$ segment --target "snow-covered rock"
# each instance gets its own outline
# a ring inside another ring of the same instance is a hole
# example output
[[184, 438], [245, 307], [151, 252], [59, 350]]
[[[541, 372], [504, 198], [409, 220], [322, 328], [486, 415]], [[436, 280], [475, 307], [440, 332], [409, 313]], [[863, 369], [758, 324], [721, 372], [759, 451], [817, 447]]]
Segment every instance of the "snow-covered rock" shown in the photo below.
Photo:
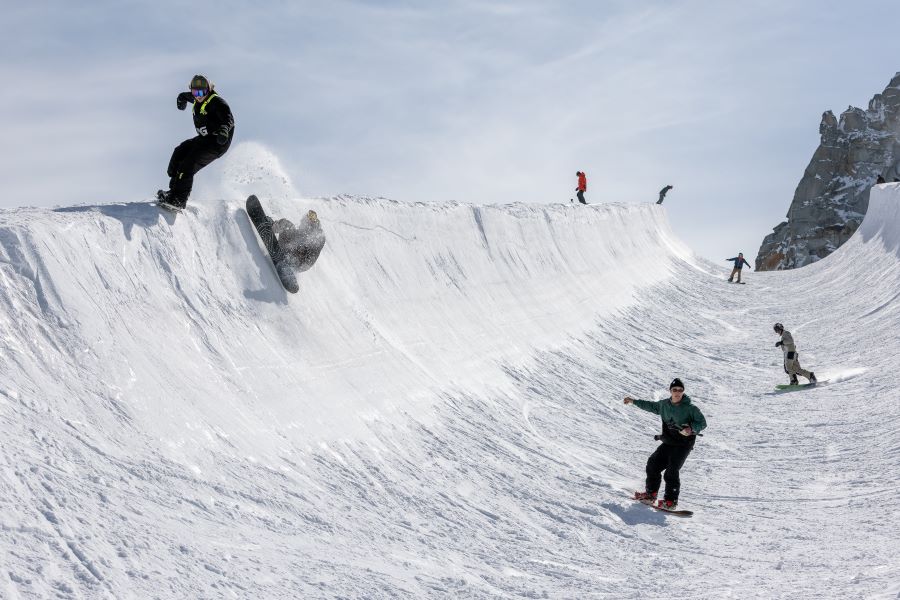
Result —
[[824, 112], [820, 126], [821, 142], [814, 154], [796, 190], [785, 221], [781, 223], [763, 240], [756, 259], [756, 270], [775, 270], [796, 268], [812, 263], [832, 253], [853, 235], [866, 213], [870, 190], [880, 174], [887, 182], [900, 181], [900, 73], [897, 73], [883, 92], [874, 96], [866, 110], [850, 106], [837, 120], [831, 111]]

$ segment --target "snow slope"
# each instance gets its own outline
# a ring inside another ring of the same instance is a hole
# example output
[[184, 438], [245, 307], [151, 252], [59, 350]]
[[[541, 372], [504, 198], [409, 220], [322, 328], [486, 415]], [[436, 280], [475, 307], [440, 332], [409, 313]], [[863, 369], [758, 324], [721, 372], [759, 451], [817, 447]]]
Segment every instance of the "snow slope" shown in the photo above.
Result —
[[[894, 490], [900, 471], [896, 373], [900, 316], [900, 187], [888, 184], [873, 191], [868, 216], [855, 237], [830, 257], [798, 271], [746, 274], [747, 286], [725, 284], [729, 265], [698, 260], [669, 228], [663, 207], [653, 205], [545, 206], [406, 203], [352, 196], [310, 201], [261, 197], [270, 214], [294, 218], [315, 207], [329, 241], [295, 296], [282, 291], [237, 200], [199, 201], [177, 217], [143, 203], [0, 211], [0, 584], [1, 598], [597, 598], [900, 597], [900, 506]], [[641, 483], [659, 420], [620, 401], [625, 394], [658, 399], [673, 376], [680, 376], [711, 424], [682, 471], [682, 505], [698, 512], [692, 520], [675, 520], [626, 499]], [[803, 392], [775, 394], [773, 384], [785, 381], [771, 326], [777, 319], [795, 334], [803, 364], [829, 383]]]

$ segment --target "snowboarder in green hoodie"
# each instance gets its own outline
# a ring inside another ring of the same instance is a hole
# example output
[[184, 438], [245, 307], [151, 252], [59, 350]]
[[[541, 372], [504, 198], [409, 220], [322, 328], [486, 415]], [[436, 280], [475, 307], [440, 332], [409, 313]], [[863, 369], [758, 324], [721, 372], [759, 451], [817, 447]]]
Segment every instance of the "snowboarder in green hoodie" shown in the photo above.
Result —
[[658, 501], [658, 507], [670, 510], [676, 508], [680, 489], [680, 481], [679, 472], [695, 443], [697, 434], [707, 426], [704, 416], [684, 392], [684, 383], [678, 378], [674, 378], [669, 387], [671, 397], [658, 401], [648, 401], [636, 399], [627, 396], [623, 399], [625, 404], [632, 404], [640, 409], [660, 415], [662, 422], [662, 433], [654, 438], [662, 443], [648, 459], [646, 467], [646, 483], [644, 492], [635, 492], [634, 499], [651, 503], [656, 500], [664, 471], [665, 489], [664, 498]]

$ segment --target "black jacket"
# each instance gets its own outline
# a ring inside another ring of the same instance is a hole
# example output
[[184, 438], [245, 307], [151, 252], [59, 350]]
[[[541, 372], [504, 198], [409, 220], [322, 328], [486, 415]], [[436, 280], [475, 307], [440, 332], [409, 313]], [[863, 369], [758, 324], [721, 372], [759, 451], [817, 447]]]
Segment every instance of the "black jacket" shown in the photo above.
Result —
[[213, 92], [209, 97], [201, 102], [194, 102], [193, 111], [193, 119], [196, 131], [201, 136], [208, 136], [211, 142], [221, 133], [227, 134], [229, 146], [234, 134], [234, 119], [229, 106], [221, 96]]

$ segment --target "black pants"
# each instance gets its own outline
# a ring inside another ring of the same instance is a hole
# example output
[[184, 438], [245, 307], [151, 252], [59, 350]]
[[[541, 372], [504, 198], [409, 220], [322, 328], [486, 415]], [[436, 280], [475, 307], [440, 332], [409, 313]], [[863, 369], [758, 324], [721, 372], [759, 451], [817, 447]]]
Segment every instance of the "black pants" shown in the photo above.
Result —
[[582, 190], [578, 190], [577, 192], [577, 196], [581, 204], [587, 204], [585, 199], [584, 196], [584, 191]]
[[679, 472], [692, 448], [691, 446], [678, 446], [666, 444], [661, 444], [649, 458], [646, 467], [646, 492], [657, 492], [661, 482], [661, 473], [665, 471], [664, 479], [666, 484], [665, 489], [664, 499], [677, 502], [680, 489], [680, 481]]
[[181, 199], [186, 201], [192, 189], [194, 175], [201, 169], [222, 156], [231, 144], [218, 145], [213, 137], [199, 135], [183, 142], [174, 149], [167, 170], [170, 180], [169, 188], [174, 198]]

